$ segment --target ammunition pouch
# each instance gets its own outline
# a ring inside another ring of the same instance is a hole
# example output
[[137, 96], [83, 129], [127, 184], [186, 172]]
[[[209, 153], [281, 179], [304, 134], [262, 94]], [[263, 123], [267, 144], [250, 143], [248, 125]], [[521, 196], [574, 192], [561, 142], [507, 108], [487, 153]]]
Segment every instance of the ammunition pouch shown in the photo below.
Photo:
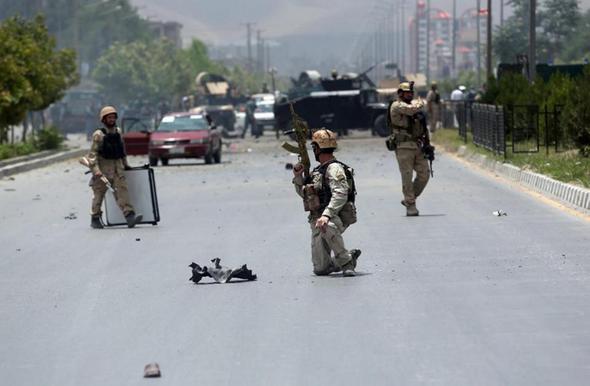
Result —
[[303, 187], [303, 192], [304, 210], [307, 212], [318, 212], [321, 208], [320, 197], [313, 184], [308, 184]]
[[344, 226], [347, 227], [357, 222], [357, 211], [354, 202], [350, 201], [348, 201], [342, 208], [339, 213], [338, 215], [340, 218]]

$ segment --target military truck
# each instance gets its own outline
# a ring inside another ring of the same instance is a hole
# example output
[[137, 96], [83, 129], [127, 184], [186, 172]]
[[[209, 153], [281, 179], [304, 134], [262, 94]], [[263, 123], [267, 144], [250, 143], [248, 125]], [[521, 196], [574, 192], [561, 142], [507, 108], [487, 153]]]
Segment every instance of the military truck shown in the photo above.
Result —
[[380, 100], [378, 91], [374, 84], [367, 75], [372, 68], [359, 75], [355, 74], [347, 74], [341, 77], [334, 77], [321, 79], [321, 85], [322, 91], [312, 91], [305, 95], [292, 99], [280, 99], [275, 105], [275, 128], [278, 132], [291, 130], [291, 117], [289, 105], [293, 104], [296, 113], [308, 122], [309, 126], [313, 128], [324, 127], [336, 132], [340, 135], [347, 135], [350, 129], [356, 129], [371, 130], [373, 134], [384, 136], [390, 135], [386, 122], [386, 115], [388, 104]]
[[196, 95], [189, 98], [187, 107], [189, 111], [197, 113], [209, 113], [216, 125], [224, 127], [222, 133], [224, 137], [232, 137], [237, 135], [235, 128], [236, 119], [235, 110], [236, 99], [229, 81], [224, 77], [220, 75], [204, 72], [198, 74], [195, 80], [197, 87], [197, 91]]

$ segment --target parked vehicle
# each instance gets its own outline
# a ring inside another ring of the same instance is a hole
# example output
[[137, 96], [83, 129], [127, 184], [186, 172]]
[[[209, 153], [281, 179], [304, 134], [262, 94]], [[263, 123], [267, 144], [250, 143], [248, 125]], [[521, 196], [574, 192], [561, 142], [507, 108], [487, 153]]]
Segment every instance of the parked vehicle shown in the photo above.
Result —
[[[379, 102], [379, 93], [375, 85], [366, 74], [374, 67], [372, 67], [359, 75], [355, 74], [347, 74], [343, 77], [323, 78], [319, 79], [319, 85], [314, 83], [314, 87], [305, 87], [296, 89], [290, 94], [298, 96], [287, 100], [281, 99], [274, 107], [276, 131], [289, 131], [291, 127], [290, 103], [295, 110], [308, 124], [312, 128], [324, 127], [336, 132], [340, 135], [347, 135], [349, 129], [358, 129], [371, 130], [373, 134], [377, 134], [381, 136], [388, 136], [390, 131], [386, 123], [387, 103]], [[304, 86], [310, 82], [303, 82]], [[322, 91], [317, 90], [321, 86]]]
[[125, 145], [126, 155], [145, 155], [149, 153], [149, 145], [151, 134], [155, 129], [155, 118], [151, 117], [124, 117], [121, 121], [121, 129], [123, 133], [123, 140]]
[[253, 113], [255, 130], [258, 135], [262, 135], [265, 128], [269, 128], [274, 129], [275, 122], [274, 109], [274, 101], [264, 101], [258, 103], [255, 108]]
[[149, 162], [151, 166], [156, 166], [159, 159], [164, 166], [168, 164], [170, 159], [177, 158], [204, 158], [206, 164], [217, 163], [221, 163], [222, 145], [221, 135], [218, 130], [213, 126], [209, 126], [204, 116], [185, 112], [180, 113], [173, 113], [165, 115], [157, 129], [151, 135], [149, 146]]

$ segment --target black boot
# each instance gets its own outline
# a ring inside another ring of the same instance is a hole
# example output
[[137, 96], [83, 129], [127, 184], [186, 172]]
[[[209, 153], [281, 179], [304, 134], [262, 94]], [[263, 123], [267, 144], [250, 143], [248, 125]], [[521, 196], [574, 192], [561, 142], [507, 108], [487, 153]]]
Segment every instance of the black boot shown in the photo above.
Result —
[[141, 222], [142, 218], [143, 218], [141, 214], [137, 215], [136, 216], [135, 212], [131, 211], [125, 217], [129, 228], [133, 228], [137, 223]]
[[103, 229], [104, 227], [102, 220], [100, 215], [96, 216], [91, 216], [91, 227], [94, 229]]

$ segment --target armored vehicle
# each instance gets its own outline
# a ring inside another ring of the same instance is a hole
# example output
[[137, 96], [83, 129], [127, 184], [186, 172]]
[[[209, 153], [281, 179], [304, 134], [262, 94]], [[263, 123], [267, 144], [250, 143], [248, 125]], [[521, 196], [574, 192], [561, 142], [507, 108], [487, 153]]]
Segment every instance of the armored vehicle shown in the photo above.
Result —
[[371, 130], [375, 135], [386, 136], [390, 133], [386, 123], [387, 103], [380, 102], [378, 91], [374, 84], [366, 74], [372, 68], [359, 75], [355, 74], [346, 74], [340, 77], [336, 76], [320, 79], [321, 91], [311, 91], [307, 94], [289, 100], [283, 99], [278, 101], [275, 105], [275, 128], [279, 131], [289, 131], [291, 127], [291, 117], [289, 105], [293, 104], [295, 111], [313, 128], [324, 127], [336, 132], [340, 135], [347, 135], [349, 129], [360, 129]]

